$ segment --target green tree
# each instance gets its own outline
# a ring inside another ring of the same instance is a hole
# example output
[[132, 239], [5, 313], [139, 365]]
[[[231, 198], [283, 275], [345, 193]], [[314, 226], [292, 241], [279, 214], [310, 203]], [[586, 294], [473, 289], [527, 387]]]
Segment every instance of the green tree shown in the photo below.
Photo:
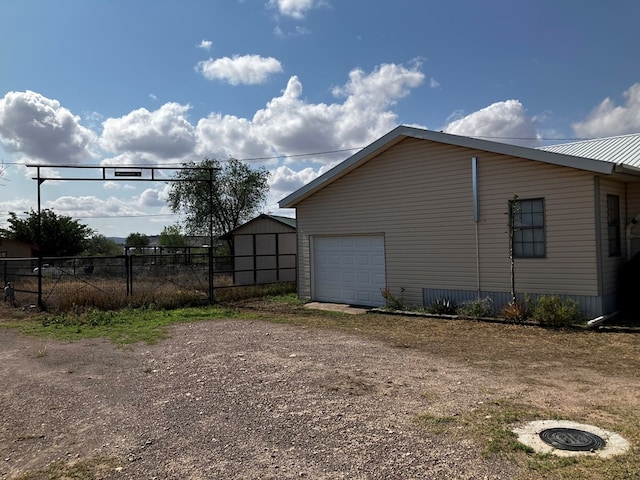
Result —
[[23, 219], [19, 218], [14, 212], [9, 212], [8, 228], [1, 230], [2, 235], [10, 239], [32, 244], [38, 246], [43, 256], [72, 256], [80, 254], [86, 247], [88, 239], [93, 233], [91, 229], [68, 216], [56, 215], [51, 209], [43, 209], [40, 214], [41, 224], [41, 239], [38, 238], [39, 214], [33, 210], [27, 213], [27, 217]]
[[109, 256], [122, 254], [123, 250], [122, 245], [120, 245], [114, 241], [109, 239], [101, 234], [95, 234], [88, 239], [84, 254], [88, 256]]
[[173, 249], [178, 249], [187, 246], [187, 239], [181, 232], [180, 225], [173, 225], [169, 226], [165, 226], [162, 231], [159, 238], [159, 245], [165, 247]]
[[205, 158], [201, 163], [190, 162], [182, 166], [189, 169], [179, 170], [174, 177], [175, 181], [171, 183], [168, 198], [168, 202], [172, 211], [183, 216], [182, 226], [186, 232], [192, 235], [208, 235], [210, 219], [212, 223], [213, 236], [218, 236], [235, 228], [258, 214], [264, 205], [268, 191], [268, 172], [265, 168], [253, 169], [237, 159], [230, 159], [226, 162]]
[[135, 232], [137, 233], [130, 233], [126, 239], [125, 244], [128, 247], [135, 247], [137, 251], [141, 251], [143, 248], [148, 247], [150, 242], [148, 236], [145, 234]]

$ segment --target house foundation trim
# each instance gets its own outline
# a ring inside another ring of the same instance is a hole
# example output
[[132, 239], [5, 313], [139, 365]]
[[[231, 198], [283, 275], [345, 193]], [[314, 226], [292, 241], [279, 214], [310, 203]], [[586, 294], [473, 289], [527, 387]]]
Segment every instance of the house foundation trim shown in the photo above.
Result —
[[[427, 307], [435, 301], [444, 298], [451, 300], [459, 305], [481, 299], [490, 298], [493, 304], [494, 312], [497, 315], [503, 307], [511, 302], [511, 292], [462, 290], [427, 288], [422, 288], [423, 306]], [[593, 318], [613, 312], [615, 309], [615, 296], [604, 297], [600, 296], [573, 295], [553, 294], [560, 297], [574, 300], [579, 304], [582, 314], [587, 318]], [[517, 296], [522, 301], [524, 301], [525, 293], [534, 303], [541, 295], [552, 295], [551, 293], [541, 294], [532, 294], [523, 292]]]

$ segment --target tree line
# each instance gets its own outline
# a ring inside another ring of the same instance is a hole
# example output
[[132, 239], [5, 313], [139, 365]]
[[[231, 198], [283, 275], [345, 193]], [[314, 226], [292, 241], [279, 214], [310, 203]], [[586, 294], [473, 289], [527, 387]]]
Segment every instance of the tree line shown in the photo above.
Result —
[[[208, 237], [211, 232], [214, 238], [232, 230], [259, 214], [265, 203], [268, 191], [268, 171], [263, 168], [255, 169], [236, 159], [230, 159], [225, 162], [206, 158], [201, 162], [191, 162], [183, 164], [183, 169], [177, 171], [169, 185], [168, 203], [171, 210], [180, 220], [174, 225], [165, 226], [160, 235], [159, 245], [170, 247], [182, 247], [187, 245], [186, 236], [196, 235]], [[56, 214], [52, 209], [42, 209], [40, 215], [32, 209], [23, 219], [14, 212], [9, 212], [6, 228], [0, 229], [2, 237], [37, 246], [44, 257], [88, 255], [114, 255], [122, 253], [122, 246], [69, 216]], [[144, 247], [149, 245], [149, 238], [144, 234], [136, 232], [127, 236], [127, 246]]]

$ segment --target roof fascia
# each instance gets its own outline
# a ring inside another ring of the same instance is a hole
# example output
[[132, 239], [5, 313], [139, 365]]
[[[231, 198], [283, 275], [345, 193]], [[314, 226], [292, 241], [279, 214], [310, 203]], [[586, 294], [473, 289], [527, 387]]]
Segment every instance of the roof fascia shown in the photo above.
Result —
[[296, 218], [275, 215], [267, 214], [261, 214], [260, 216], [264, 218], [267, 218], [280, 223], [288, 227], [294, 228], [295, 230], [295, 226], [291, 224], [296, 222]]
[[419, 128], [406, 126], [399, 126], [385, 135], [328, 171], [286, 197], [279, 202], [280, 208], [291, 208], [320, 189], [338, 179], [389, 148], [406, 138], [416, 138], [461, 147], [538, 161], [545, 163], [590, 171], [601, 174], [613, 174], [615, 163], [567, 155], [503, 143], [427, 130]]
[[619, 173], [621, 174], [628, 175], [636, 177], [640, 177], [640, 168], [627, 165], [616, 165], [615, 168], [615, 173]]
[[[273, 221], [292, 229], [294, 232], [297, 228], [282, 220], [277, 216], [273, 216], [268, 214], [263, 213], [254, 218], [223, 234], [217, 237], [222, 240], [226, 240], [232, 237], [237, 231], [246, 227], [256, 222], [261, 219], [265, 219]], [[282, 218], [286, 217], [281, 217]]]

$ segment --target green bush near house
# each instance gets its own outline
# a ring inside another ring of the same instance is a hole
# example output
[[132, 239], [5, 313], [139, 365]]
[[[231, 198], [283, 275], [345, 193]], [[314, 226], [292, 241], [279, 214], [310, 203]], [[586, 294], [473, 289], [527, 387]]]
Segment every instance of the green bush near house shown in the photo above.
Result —
[[454, 301], [445, 297], [441, 297], [436, 299], [427, 306], [425, 310], [428, 313], [436, 315], [454, 315], [456, 312], [456, 305]]
[[584, 318], [580, 310], [579, 304], [574, 299], [564, 298], [554, 295], [541, 295], [536, 301], [531, 312], [531, 319], [545, 325], [556, 326], [568, 326], [584, 322]]
[[485, 317], [494, 317], [494, 311], [493, 300], [489, 297], [485, 297], [485, 298], [468, 301], [459, 306], [457, 310], [458, 315], [466, 317], [478, 318]]
[[405, 288], [401, 286], [401, 293], [399, 297], [391, 293], [390, 289], [387, 287], [381, 290], [381, 295], [385, 301], [385, 308], [391, 310], [403, 311], [408, 310], [408, 308], [404, 301], [404, 294]]

